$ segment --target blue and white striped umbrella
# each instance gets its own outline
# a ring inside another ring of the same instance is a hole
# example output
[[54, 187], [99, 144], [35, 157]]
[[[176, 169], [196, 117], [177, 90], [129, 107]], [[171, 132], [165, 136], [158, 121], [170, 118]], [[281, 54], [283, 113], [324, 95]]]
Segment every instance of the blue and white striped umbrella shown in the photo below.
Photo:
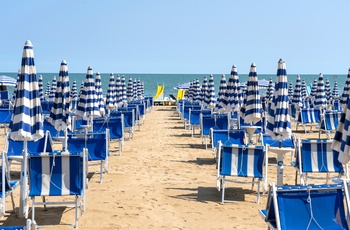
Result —
[[290, 81], [288, 89], [288, 95], [289, 101], [291, 101], [293, 96], [294, 88], [293, 90], [293, 85], [292, 81]]
[[125, 80], [125, 76], [123, 75], [121, 79], [122, 91], [122, 101], [124, 105], [127, 103], [127, 89]]
[[258, 80], [255, 63], [252, 63], [251, 65], [247, 83], [246, 93], [244, 96], [244, 100], [240, 110], [241, 115], [244, 119], [244, 123], [249, 124], [254, 124], [261, 120], [262, 118], [262, 106], [260, 98], [259, 88], [258, 84]]
[[129, 77], [127, 89], [127, 100], [128, 102], [133, 100], [133, 82], [131, 77]]
[[54, 76], [52, 82], [49, 96], [49, 100], [52, 101], [55, 95], [57, 84], [56, 76]]
[[207, 107], [206, 101], [206, 97], [208, 89], [208, 81], [206, 76], [204, 76], [201, 89], [201, 104], [203, 108]]
[[39, 75], [38, 85], [39, 87], [39, 96], [41, 100], [44, 100], [43, 87], [43, 82], [42, 75]]
[[86, 82], [82, 81], [80, 87], [78, 97], [79, 99], [81, 94], [84, 90], [84, 83]]
[[272, 139], [281, 141], [287, 139], [291, 138], [291, 134], [292, 132], [291, 127], [289, 107], [288, 96], [288, 84], [286, 66], [285, 62], [281, 58], [278, 63], [278, 67], [276, 80], [275, 85], [275, 90], [272, 102], [271, 107], [268, 111], [268, 116], [266, 128], [266, 132], [272, 137]]
[[331, 92], [330, 83], [328, 78], [326, 78], [325, 87], [325, 92], [327, 101], [329, 104], [332, 99], [332, 95]]
[[140, 79], [137, 79], [137, 100], [143, 100], [143, 97], [142, 90], [143, 92], [142, 88], [142, 84]]
[[226, 110], [227, 102], [225, 96], [226, 90], [227, 92], [227, 83], [225, 75], [223, 74], [221, 78], [220, 83], [218, 95], [218, 98], [214, 111], [221, 112], [225, 112]]
[[206, 99], [206, 104], [207, 104], [209, 108], [214, 108], [216, 103], [215, 92], [214, 76], [211, 74], [209, 78], [208, 87], [208, 89]]
[[274, 85], [272, 79], [273, 78], [270, 78], [268, 87], [266, 93], [266, 99], [267, 101], [271, 101], [273, 99], [274, 89]]
[[98, 117], [101, 115], [100, 114], [97, 101], [97, 97], [95, 89], [95, 83], [93, 75], [92, 67], [88, 67], [86, 77], [84, 84], [84, 87], [80, 95], [78, 104], [77, 109], [77, 115], [81, 117], [85, 120], [92, 121], [93, 117]]
[[54, 126], [57, 131], [64, 131], [65, 135], [65, 139], [63, 143], [63, 147], [62, 150], [65, 151], [67, 150], [67, 129], [71, 129], [71, 119], [69, 110], [71, 98], [70, 95], [68, 68], [67, 64], [64, 59], [61, 63], [57, 84], [55, 95], [53, 99], [53, 105], [51, 109], [48, 121]]
[[302, 108], [303, 104], [303, 102], [301, 92], [301, 82], [300, 75], [297, 75], [296, 81], [296, 85], [295, 85], [292, 101], [292, 105], [293, 103], [296, 107], [297, 108]]
[[[16, 97], [17, 87], [17, 82], [16, 85], [15, 84], [12, 98], [12, 102], [14, 102]], [[18, 70], [17, 81], [18, 83], [20, 76], [20, 70]]]
[[21, 169], [21, 179], [20, 200], [19, 217], [26, 217], [28, 211], [26, 202], [27, 190], [27, 141], [35, 141], [44, 137], [43, 124], [43, 120], [41, 102], [39, 92], [38, 80], [36, 74], [36, 69], [34, 59], [33, 45], [28, 39], [25, 43], [22, 56], [21, 67], [19, 78], [17, 82], [17, 87], [15, 100], [13, 106], [13, 115], [9, 127], [10, 139], [24, 142], [23, 155], [23, 166]]
[[315, 99], [317, 90], [317, 80], [315, 77], [314, 79], [311, 90], [310, 97], [313, 99]]
[[201, 91], [200, 87], [199, 80], [197, 77], [194, 81], [194, 101], [200, 102], [201, 100]]
[[95, 86], [97, 101], [98, 107], [100, 114], [100, 116], [104, 116], [105, 114], [105, 108], [104, 99], [103, 95], [102, 88], [101, 76], [99, 72], [97, 72], [95, 78]]
[[76, 80], [74, 80], [72, 85], [71, 92], [71, 98], [72, 100], [76, 100], [76, 99], [78, 96], [77, 89], [77, 85]]
[[137, 100], [138, 95], [137, 97], [138, 92], [137, 81], [137, 80], [138, 79], [134, 78], [133, 85], [133, 100]]
[[191, 101], [193, 101], [194, 97], [194, 82], [192, 81], [191, 80], [189, 89], [188, 94], [188, 99]]
[[301, 92], [302, 100], [303, 100], [308, 96], [306, 88], [306, 83], [304, 79], [302, 82], [301, 88]]
[[317, 90], [316, 92], [314, 105], [318, 108], [323, 109], [327, 107], [327, 101], [325, 92], [325, 88], [324, 83], [323, 76], [320, 72], [317, 86]]
[[121, 79], [119, 75], [118, 74], [115, 81], [116, 91], [116, 101], [117, 107], [119, 107], [123, 105], [122, 92], [122, 88]]
[[51, 86], [50, 81], [48, 81], [46, 87], [45, 93], [45, 97], [48, 101], [48, 99], [50, 95]]
[[112, 72], [110, 75], [108, 87], [106, 97], [106, 106], [108, 110], [112, 110], [116, 109], [117, 105], [116, 106], [115, 95], [115, 86], [114, 75]]
[[335, 81], [334, 83], [333, 92], [332, 90], [332, 95], [333, 99], [335, 99], [339, 98], [339, 90], [337, 81]]
[[350, 68], [349, 68], [347, 77], [346, 82], [344, 86], [343, 92], [340, 100], [340, 103], [343, 108], [344, 111], [347, 108], [348, 100], [350, 92]]
[[226, 111], [230, 112], [231, 111], [239, 111], [241, 106], [243, 102], [243, 98], [242, 93], [240, 87], [240, 83], [238, 75], [237, 68], [234, 64], [231, 70], [230, 77], [227, 84], [227, 89], [225, 95], [225, 99], [227, 103], [226, 110]]

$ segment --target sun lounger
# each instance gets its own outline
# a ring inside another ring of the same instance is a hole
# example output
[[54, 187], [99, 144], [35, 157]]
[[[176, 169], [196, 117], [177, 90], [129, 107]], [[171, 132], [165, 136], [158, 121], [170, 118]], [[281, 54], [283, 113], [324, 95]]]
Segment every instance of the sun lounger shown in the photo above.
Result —
[[319, 130], [319, 139], [320, 137], [322, 132], [325, 132], [328, 139], [330, 139], [330, 132], [334, 131], [334, 133], [337, 129], [340, 119], [341, 115], [340, 112], [336, 111], [326, 111], [324, 114], [323, 118], [322, 118]]

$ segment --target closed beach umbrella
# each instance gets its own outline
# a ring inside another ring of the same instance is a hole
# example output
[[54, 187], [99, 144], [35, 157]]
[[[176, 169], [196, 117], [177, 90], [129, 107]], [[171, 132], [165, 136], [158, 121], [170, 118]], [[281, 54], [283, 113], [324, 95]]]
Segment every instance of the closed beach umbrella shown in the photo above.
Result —
[[295, 85], [292, 101], [292, 105], [293, 103], [296, 107], [297, 108], [301, 108], [303, 104], [302, 102], [301, 87], [301, 82], [300, 75], [297, 75], [296, 81], [296, 85]]
[[39, 92], [39, 96], [41, 100], [44, 100], [43, 87], [43, 82], [42, 75], [40, 75], [38, 81]]
[[50, 81], [48, 81], [46, 86], [45, 95], [46, 99], [48, 99], [50, 95], [51, 86]]
[[240, 113], [244, 120], [244, 123], [249, 124], [254, 124], [261, 120], [262, 116], [261, 114], [262, 112], [262, 107], [260, 97], [258, 82], [258, 80], [255, 63], [252, 63], [251, 65], [247, 83], [246, 94], [245, 94], [243, 103], [241, 107]]
[[194, 81], [192, 81], [191, 80], [189, 89], [188, 94], [188, 99], [191, 101], [193, 101], [194, 97]]
[[268, 110], [268, 116], [266, 128], [266, 132], [275, 140], [279, 140], [280, 141], [291, 138], [291, 134], [292, 132], [291, 128], [289, 107], [288, 96], [288, 90], [287, 83], [288, 85], [286, 66], [285, 62], [281, 58], [278, 63], [278, 67], [276, 80], [275, 85], [275, 90], [271, 106], [271, 109]]
[[133, 82], [131, 77], [129, 77], [127, 89], [127, 101], [132, 101], [133, 99]]
[[84, 81], [82, 81], [80, 87], [78, 97], [79, 99], [81, 94], [84, 90]]
[[26, 197], [27, 175], [26, 177], [27, 169], [27, 141], [36, 141], [44, 136], [43, 125], [43, 120], [40, 96], [39, 95], [39, 91], [38, 80], [36, 74], [36, 69], [34, 61], [33, 44], [28, 40], [24, 46], [21, 65], [21, 72], [17, 84], [16, 98], [14, 102], [13, 115], [9, 127], [10, 137], [12, 140], [24, 142], [23, 157], [23, 166], [21, 170], [21, 187], [19, 216], [23, 217], [27, 215]]
[[215, 90], [214, 77], [211, 73], [208, 84], [208, 88], [206, 100], [206, 104], [207, 104], [209, 108], [214, 108], [216, 103], [215, 94]]
[[100, 113], [100, 116], [104, 116], [105, 114], [105, 107], [103, 94], [102, 89], [101, 76], [99, 72], [97, 72], [95, 78], [95, 88], [97, 99], [98, 108]]
[[227, 89], [225, 95], [225, 99], [227, 102], [226, 110], [229, 112], [230, 111], [239, 111], [242, 103], [243, 101], [242, 93], [240, 87], [240, 83], [238, 75], [237, 68], [234, 64], [231, 70], [230, 77], [227, 84]]
[[116, 109], [116, 104], [114, 94], [115, 96], [115, 86], [114, 75], [112, 72], [110, 75], [108, 87], [106, 97], [106, 106], [109, 111], [112, 110]]
[[311, 94], [310, 92], [310, 97], [314, 99], [316, 97], [317, 87], [317, 83], [318, 85], [317, 80], [315, 77], [312, 85]]
[[201, 101], [202, 107], [205, 107], [203, 108], [207, 107], [207, 104], [205, 98], [206, 100], [206, 97], [208, 89], [208, 81], [206, 76], [204, 76], [202, 85], [201, 90]]
[[116, 101], [116, 106], [118, 107], [122, 106], [123, 102], [122, 97], [122, 90], [121, 79], [119, 75], [117, 75], [115, 82], [115, 87], [116, 91], [115, 89]]
[[274, 87], [273, 83], [272, 78], [270, 78], [268, 87], [266, 93], [266, 99], [267, 101], [271, 101], [273, 97], [274, 91]]
[[[17, 82], [14, 88], [12, 99], [13, 103], [15, 101], [17, 88]], [[17, 81], [18, 83], [20, 76], [20, 70], [18, 70]]]
[[133, 85], [133, 100], [137, 100], [138, 95], [137, 97], [138, 90], [137, 85], [137, 80], [138, 79], [134, 78]]
[[199, 80], [197, 77], [194, 81], [194, 101], [200, 102], [201, 100], [201, 91], [200, 87]]
[[84, 87], [80, 95], [78, 104], [77, 109], [77, 115], [81, 117], [85, 120], [90, 121], [95, 117], [99, 117], [100, 113], [98, 108], [97, 97], [95, 87], [95, 83], [93, 75], [92, 67], [88, 67], [86, 77], [84, 84]]
[[76, 80], [74, 80], [72, 85], [71, 92], [71, 98], [72, 100], [76, 100], [76, 99], [78, 96], [77, 89], [77, 85]]
[[329, 79], [327, 78], [326, 77], [325, 88], [325, 92], [327, 101], [329, 104], [332, 98], [331, 90], [330, 85]]
[[137, 98], [138, 100], [142, 100], [143, 99], [143, 95], [142, 93], [143, 89], [142, 84], [140, 79], [138, 79], [137, 82]]
[[293, 96], [293, 90], [294, 92], [293, 85], [292, 81], [290, 81], [288, 89], [288, 95], [289, 101], [291, 101]]
[[54, 76], [52, 82], [49, 96], [49, 100], [52, 101], [55, 95], [57, 85], [57, 81], [56, 76]]
[[307, 96], [306, 84], [305, 80], [302, 80], [301, 91], [302, 100], [304, 100]]
[[332, 90], [332, 95], [333, 99], [339, 98], [339, 90], [337, 81], [334, 82], [333, 92]]
[[344, 111], [347, 107], [347, 104], [350, 91], [350, 68], [349, 68], [347, 77], [346, 82], [344, 86], [343, 92], [340, 100], [340, 103], [343, 108]]
[[318, 80], [317, 89], [315, 97], [315, 101], [314, 103], [315, 107], [322, 109], [326, 108], [327, 106], [327, 101], [325, 92], [325, 88], [324, 83], [323, 76], [320, 72]]
[[218, 98], [215, 109], [214, 110], [219, 112], [223, 112], [226, 111], [226, 104], [227, 106], [225, 95], [227, 88], [227, 84], [225, 75], [223, 74], [221, 78], [220, 83], [218, 95]]
[[64, 131], [65, 135], [65, 139], [63, 143], [63, 147], [62, 150], [65, 151], [67, 150], [67, 129], [71, 129], [71, 118], [69, 113], [70, 101], [71, 101], [70, 94], [68, 68], [67, 64], [64, 59], [61, 63], [57, 84], [55, 95], [53, 99], [53, 105], [50, 112], [49, 118], [49, 122], [54, 126], [57, 131]]
[[123, 104], [126, 104], [127, 102], [127, 89], [126, 85], [125, 76], [123, 75], [121, 79], [122, 93], [122, 100]]

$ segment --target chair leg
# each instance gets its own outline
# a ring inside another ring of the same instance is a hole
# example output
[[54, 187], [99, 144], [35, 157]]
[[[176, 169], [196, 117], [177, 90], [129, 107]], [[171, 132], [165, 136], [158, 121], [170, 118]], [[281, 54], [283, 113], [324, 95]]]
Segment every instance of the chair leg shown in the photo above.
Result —
[[221, 185], [222, 183], [222, 198], [221, 203], [224, 204], [225, 189], [225, 176], [223, 176], [221, 181], [222, 181]]
[[258, 185], [257, 198], [257, 204], [261, 203], [260, 202], [260, 183], [261, 179], [258, 179]]

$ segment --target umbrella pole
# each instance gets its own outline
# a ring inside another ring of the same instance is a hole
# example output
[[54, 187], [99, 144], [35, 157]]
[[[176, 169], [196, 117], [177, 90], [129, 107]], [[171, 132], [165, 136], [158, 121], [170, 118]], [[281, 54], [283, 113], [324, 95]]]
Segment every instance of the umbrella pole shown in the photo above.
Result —
[[[284, 161], [283, 163], [284, 155], [285, 154], [277, 154], [277, 185], [279, 186], [283, 186], [283, 167]], [[282, 148], [282, 140], [279, 140], [279, 148]]]
[[62, 148], [63, 152], [68, 152], [68, 147], [67, 149], [68, 144], [67, 127], [64, 129], [64, 134], [63, 149]]
[[21, 173], [20, 195], [20, 203], [18, 217], [21, 218], [27, 218], [27, 204], [26, 200], [27, 192], [27, 162], [28, 164], [27, 158], [28, 154], [27, 149], [27, 140], [24, 140], [23, 155], [22, 169]]

